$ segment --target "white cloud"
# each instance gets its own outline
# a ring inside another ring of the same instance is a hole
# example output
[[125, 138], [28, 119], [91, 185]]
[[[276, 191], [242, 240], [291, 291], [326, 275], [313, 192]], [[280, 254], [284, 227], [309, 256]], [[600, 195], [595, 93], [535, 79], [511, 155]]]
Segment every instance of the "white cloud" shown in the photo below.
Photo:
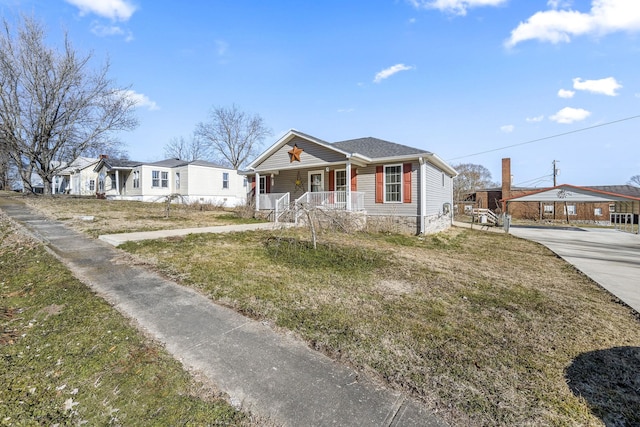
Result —
[[407, 66], [403, 64], [397, 64], [392, 66], [377, 73], [373, 81], [376, 83], [380, 83], [383, 80], [399, 72], [404, 71], [411, 70], [415, 68], [412, 66]]
[[575, 95], [575, 91], [560, 89], [557, 94], [558, 97], [563, 98], [571, 98]]
[[355, 109], [353, 108], [345, 108], [341, 109], [338, 109], [337, 112], [340, 113], [350, 113], [355, 111]]
[[407, 0], [411, 5], [418, 9], [436, 9], [441, 11], [463, 16], [467, 14], [467, 9], [476, 7], [493, 6], [498, 6], [506, 3], [509, 0]]
[[136, 7], [128, 0], [64, 0], [67, 2], [79, 8], [82, 16], [91, 13], [114, 20], [127, 21], [132, 16], [136, 9]]
[[515, 128], [515, 126], [513, 125], [505, 125], [500, 127], [500, 130], [505, 133], [512, 133]]
[[592, 0], [590, 12], [585, 13], [570, 9], [557, 9], [557, 7], [567, 7], [566, 2], [552, 0], [548, 3], [553, 9], [536, 13], [525, 22], [521, 22], [511, 33], [511, 37], [505, 42], [505, 47], [512, 47], [525, 40], [536, 40], [554, 43], [570, 42], [572, 36], [591, 35], [600, 36], [619, 31], [626, 31], [631, 32], [640, 31], [640, 5], [637, 0]]
[[589, 111], [579, 108], [565, 107], [557, 112], [557, 113], [549, 117], [552, 121], [562, 124], [570, 124], [579, 121], [585, 120], [591, 114]]
[[129, 42], [129, 41], [133, 40], [133, 36], [131, 32], [125, 30], [118, 26], [105, 26], [98, 23], [94, 22], [91, 27], [91, 32], [96, 35], [100, 37], [121, 36], [125, 36], [125, 41]]
[[617, 96], [619, 93], [615, 92], [623, 86], [617, 82], [615, 78], [611, 77], [597, 80], [583, 80], [580, 78], [573, 78], [573, 85], [574, 89], [587, 91], [593, 93], [606, 95], [611, 96]]
[[132, 90], [123, 90], [124, 94], [136, 104], [136, 107], [142, 107], [146, 108], [151, 111], [158, 110], [161, 108], [155, 102], [149, 99], [146, 95], [138, 93]]
[[544, 120], [544, 115], [539, 115], [541, 116], [529, 117], [525, 119], [525, 120], [530, 123], [535, 123], [540, 122]]

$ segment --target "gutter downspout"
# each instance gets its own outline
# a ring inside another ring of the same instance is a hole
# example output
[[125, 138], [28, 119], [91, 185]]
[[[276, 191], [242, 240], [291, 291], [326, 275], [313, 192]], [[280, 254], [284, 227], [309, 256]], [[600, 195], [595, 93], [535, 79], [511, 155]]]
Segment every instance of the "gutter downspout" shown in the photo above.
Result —
[[419, 207], [420, 229], [420, 234], [425, 234], [426, 226], [425, 222], [426, 218], [425, 216], [427, 207], [426, 199], [427, 195], [426, 186], [426, 163], [423, 157], [419, 157], [418, 159], [420, 166], [420, 177], [419, 181], [420, 189], [420, 203]]

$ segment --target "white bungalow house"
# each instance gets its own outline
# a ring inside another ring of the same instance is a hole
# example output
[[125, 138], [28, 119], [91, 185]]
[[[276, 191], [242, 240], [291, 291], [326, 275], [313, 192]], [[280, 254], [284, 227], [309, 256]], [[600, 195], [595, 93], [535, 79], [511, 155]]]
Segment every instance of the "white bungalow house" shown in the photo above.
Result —
[[310, 206], [361, 212], [370, 220], [385, 218], [403, 224], [416, 233], [426, 233], [438, 231], [449, 227], [452, 222], [453, 190], [453, 177], [457, 175], [455, 170], [435, 154], [424, 150], [369, 137], [330, 143], [295, 130], [290, 130], [250, 164], [245, 172], [252, 184], [250, 196], [255, 198], [255, 210], [260, 211], [272, 211], [272, 215], [276, 220], [295, 203], [305, 203]]
[[52, 188], [52, 194], [94, 195], [96, 191], [97, 180], [98, 176], [94, 169], [99, 160], [95, 158], [79, 157], [54, 177]]
[[176, 202], [192, 203], [196, 202], [205, 203], [210, 203], [222, 206], [231, 207], [243, 204], [246, 200], [247, 188], [246, 178], [240, 175], [233, 169], [210, 162], [197, 160], [193, 161], [185, 161], [177, 159], [168, 159], [151, 163], [146, 163], [127, 160], [110, 159], [103, 156], [95, 167], [95, 171], [98, 175], [98, 185], [96, 193], [107, 198], [124, 200], [155, 201], [164, 201], [168, 195], [176, 195]]

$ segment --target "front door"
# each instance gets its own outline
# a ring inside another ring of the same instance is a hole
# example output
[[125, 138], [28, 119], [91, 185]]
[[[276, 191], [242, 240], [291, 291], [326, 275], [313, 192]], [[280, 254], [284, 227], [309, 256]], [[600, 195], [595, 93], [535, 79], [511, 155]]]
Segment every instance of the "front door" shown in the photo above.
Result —
[[324, 171], [309, 171], [309, 192], [317, 192], [324, 191]]

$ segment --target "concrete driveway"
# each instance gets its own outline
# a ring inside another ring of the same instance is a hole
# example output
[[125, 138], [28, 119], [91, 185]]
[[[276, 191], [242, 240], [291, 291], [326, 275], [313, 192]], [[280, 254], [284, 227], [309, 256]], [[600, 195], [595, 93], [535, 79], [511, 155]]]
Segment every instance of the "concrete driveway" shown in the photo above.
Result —
[[635, 310], [640, 314], [640, 235], [626, 233], [608, 229], [555, 228], [545, 227], [528, 227], [512, 226], [509, 231], [512, 235], [541, 243], [548, 248], [584, 273]]

